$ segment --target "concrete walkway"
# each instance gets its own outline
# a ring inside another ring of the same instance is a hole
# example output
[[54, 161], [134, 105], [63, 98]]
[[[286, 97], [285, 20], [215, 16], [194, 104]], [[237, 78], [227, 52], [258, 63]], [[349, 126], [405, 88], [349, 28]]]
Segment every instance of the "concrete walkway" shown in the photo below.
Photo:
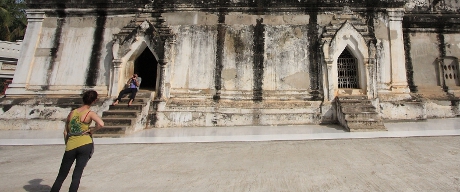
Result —
[[[385, 123], [389, 131], [370, 133], [347, 133], [337, 127], [295, 126], [261, 127], [171, 129], [158, 129], [148, 130], [122, 138], [96, 139], [96, 150], [83, 175], [79, 191], [88, 192], [99, 192], [189, 191], [381, 191], [460, 191], [460, 140], [459, 131], [460, 119], [442, 119], [417, 122], [393, 123]], [[49, 191], [57, 174], [64, 148], [60, 130], [53, 131], [0, 131], [0, 191]], [[67, 191], [71, 176], [69, 175], [61, 191]], [[218, 141], [244, 141], [248, 142], [215, 142]], [[434, 137], [409, 137], [411, 136], [436, 136]]]
[[[443, 137], [421, 137], [325, 140], [253, 142], [184, 143], [156, 144], [130, 144], [104, 145], [96, 144], [93, 158], [89, 162], [81, 179], [80, 192], [142, 192], [159, 191], [163, 192], [254, 191], [383, 191], [440, 191], [444, 192], [460, 190], [460, 136], [445, 136]], [[40, 146], [0, 146], [0, 191], [10, 192], [21, 191], [49, 191], [57, 174], [65, 145], [42, 145]], [[61, 191], [67, 191], [71, 176], [69, 175]]]
[[[94, 138], [96, 144], [134, 144], [157, 143], [209, 142], [248, 141], [283, 141], [304, 140], [327, 139], [346, 139], [369, 138], [403, 137], [422, 136], [445, 136], [460, 135], [460, 118], [449, 118], [447, 119], [430, 119], [421, 121], [385, 123], [388, 131], [380, 132], [345, 132], [342, 127], [335, 125], [313, 125], [291, 126], [263, 126], [241, 127], [206, 127], [149, 129], [119, 138]], [[12, 130], [8, 131], [0, 131], [0, 145], [42, 145], [63, 144], [62, 130]]]

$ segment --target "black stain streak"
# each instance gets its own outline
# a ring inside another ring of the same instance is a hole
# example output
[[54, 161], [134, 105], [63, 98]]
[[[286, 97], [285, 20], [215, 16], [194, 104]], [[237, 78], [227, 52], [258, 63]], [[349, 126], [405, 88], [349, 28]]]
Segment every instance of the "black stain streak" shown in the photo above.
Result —
[[264, 50], [265, 40], [264, 35], [265, 29], [263, 24], [263, 18], [259, 19], [257, 19], [257, 23], [255, 27], [254, 28], [254, 39], [253, 48], [254, 52], [253, 67], [253, 76], [254, 80], [253, 85], [253, 100], [257, 102], [258, 102], [262, 101], [263, 97], [263, 86], [264, 64]]
[[89, 67], [87, 73], [85, 84], [87, 86], [96, 86], [97, 84], [97, 80], [99, 73], [99, 69], [100, 65], [99, 64], [104, 37], [105, 25], [107, 18], [106, 3], [100, 3], [102, 4], [98, 4], [97, 12], [96, 27], [93, 36], [93, 43], [90, 60]]
[[[446, 55], [446, 49], [444, 33], [444, 26], [442, 25], [437, 28], [437, 38], [438, 42], [439, 58], [442, 63], [441, 62], [441, 66], [444, 66], [444, 58]], [[448, 88], [445, 84], [442, 84], [443, 90], [446, 92], [448, 92]], [[442, 23], [444, 23], [443, 21]], [[444, 78], [443, 76], [442, 78]], [[441, 19], [442, 21], [442, 18]]]
[[219, 13], [219, 23], [217, 27], [217, 40], [216, 61], [215, 74], [214, 78], [215, 84], [216, 93], [213, 97], [214, 101], [218, 102], [220, 99], [220, 91], [222, 87], [222, 72], [223, 66], [224, 48], [226, 31], [225, 22], [225, 13], [222, 9]]
[[56, 5], [57, 7], [56, 12], [58, 17], [57, 19], [57, 23], [55, 32], [54, 36], [53, 45], [50, 52], [50, 64], [48, 65], [46, 82], [44, 86], [42, 86], [42, 90], [49, 90], [50, 85], [51, 81], [52, 75], [51, 75], [56, 65], [57, 53], [59, 51], [61, 38], [62, 36], [63, 29], [63, 25], [65, 24], [66, 15], [65, 10], [66, 9], [65, 4], [60, 3]]
[[411, 54], [411, 48], [410, 33], [405, 31], [403, 34], [404, 45], [405, 53], [405, 58], [406, 72], [407, 80], [409, 88], [412, 93], [416, 93], [418, 90], [417, 91], [417, 86], [415, 85], [413, 73], [414, 73], [413, 68], [413, 66]]
[[446, 47], [444, 34], [443, 27], [439, 27], [441, 28], [438, 28], [438, 32], [437, 37], [439, 44], [438, 43], [440, 55], [441, 59], [442, 58], [446, 56]]
[[318, 12], [313, 8], [317, 5], [313, 5], [307, 13], [309, 12], [310, 17], [309, 22], [308, 30], [307, 32], [309, 44], [308, 49], [309, 54], [308, 55], [309, 63], [310, 85], [312, 100], [321, 100], [320, 91], [320, 78], [319, 74], [321, 74], [321, 64], [318, 58], [319, 58], [318, 54], [321, 52], [320, 47], [318, 25], [317, 16], [318, 18]]

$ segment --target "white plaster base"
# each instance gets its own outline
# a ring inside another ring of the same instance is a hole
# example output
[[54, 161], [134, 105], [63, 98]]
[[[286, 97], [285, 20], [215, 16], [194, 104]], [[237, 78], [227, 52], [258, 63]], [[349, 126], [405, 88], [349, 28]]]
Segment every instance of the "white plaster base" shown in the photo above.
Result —
[[62, 131], [65, 126], [65, 124], [64, 120], [56, 120], [34, 119], [0, 119], [0, 130], [57, 130], [61, 129]]
[[386, 102], [380, 101], [380, 109], [382, 119], [387, 120], [416, 120], [427, 119], [425, 103], [421, 102], [406, 102], [402, 101], [396, 102]]
[[222, 103], [215, 103], [209, 100], [185, 100], [177, 101], [177, 100], [168, 104], [156, 113], [156, 118], [155, 127], [186, 127], [209, 126], [234, 126], [257, 125], [290, 125], [313, 124], [319, 124], [321, 121], [321, 101], [264, 101], [259, 103], [250, 101], [222, 101]]

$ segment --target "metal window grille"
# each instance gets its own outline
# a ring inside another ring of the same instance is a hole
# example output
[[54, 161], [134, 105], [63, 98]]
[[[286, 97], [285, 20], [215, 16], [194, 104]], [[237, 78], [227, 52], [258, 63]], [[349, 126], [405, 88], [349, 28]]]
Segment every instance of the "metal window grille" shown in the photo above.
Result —
[[459, 86], [459, 72], [458, 59], [454, 57], [443, 57], [445, 58], [441, 58], [440, 64], [441, 70], [442, 68], [441, 75], [443, 78], [444, 86]]
[[341, 88], [351, 88], [355, 89], [359, 88], [358, 75], [358, 69], [357, 60], [346, 48], [342, 53], [338, 59], [337, 63], [338, 77], [338, 87]]

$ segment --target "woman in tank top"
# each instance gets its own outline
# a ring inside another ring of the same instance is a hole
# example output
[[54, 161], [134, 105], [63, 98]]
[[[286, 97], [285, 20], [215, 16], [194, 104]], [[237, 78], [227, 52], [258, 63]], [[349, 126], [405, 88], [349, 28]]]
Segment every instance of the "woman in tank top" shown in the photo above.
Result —
[[[91, 90], [85, 92], [83, 95], [83, 101], [84, 105], [79, 108], [72, 111], [69, 114], [66, 121], [66, 125], [64, 131], [64, 135], [66, 146], [65, 153], [64, 153], [58, 175], [51, 189], [51, 192], [59, 191], [63, 182], [66, 178], [75, 159], [76, 163], [72, 177], [72, 181], [70, 186], [69, 191], [77, 191], [83, 171], [94, 150], [93, 140], [91, 135], [95, 131], [103, 127], [104, 123], [100, 117], [94, 112], [90, 110], [90, 106], [96, 102], [98, 96], [96, 91]], [[90, 125], [92, 121], [95, 121], [96, 127], [90, 129]]]

